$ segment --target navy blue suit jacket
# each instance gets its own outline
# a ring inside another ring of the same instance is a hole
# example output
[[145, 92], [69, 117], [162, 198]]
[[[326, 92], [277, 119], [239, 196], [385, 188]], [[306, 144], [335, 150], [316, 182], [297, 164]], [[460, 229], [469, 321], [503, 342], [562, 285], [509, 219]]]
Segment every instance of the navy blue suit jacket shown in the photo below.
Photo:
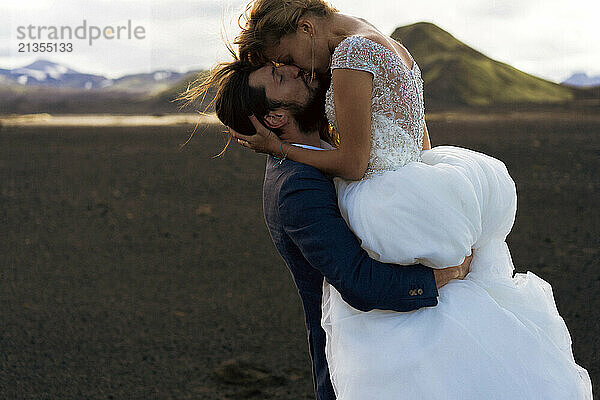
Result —
[[333, 181], [311, 166], [286, 160], [279, 165], [277, 160], [268, 155], [263, 191], [263, 206], [266, 223], [272, 239], [291, 272], [299, 293], [304, 309], [316, 396], [317, 400], [328, 400], [335, 399], [325, 356], [325, 333], [320, 324], [323, 278], [336, 288], [346, 302], [355, 308], [364, 311], [379, 309], [399, 311], [410, 311], [426, 306], [437, 306], [437, 291], [433, 270], [419, 264], [401, 267], [372, 260], [361, 247], [358, 240], [346, 224], [339, 210]]

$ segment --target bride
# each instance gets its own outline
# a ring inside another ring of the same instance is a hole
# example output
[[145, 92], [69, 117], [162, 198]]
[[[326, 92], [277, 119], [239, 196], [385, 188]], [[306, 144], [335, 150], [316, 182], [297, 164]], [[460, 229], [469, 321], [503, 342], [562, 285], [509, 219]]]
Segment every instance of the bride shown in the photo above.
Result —
[[242, 144], [255, 150], [307, 164], [335, 177], [339, 206], [346, 221], [373, 259], [399, 264], [421, 263], [434, 268], [459, 264], [473, 250], [471, 272], [464, 281], [453, 281], [441, 289], [438, 306], [405, 313], [376, 310], [364, 313], [346, 304], [334, 287], [324, 282], [322, 325], [327, 335], [326, 356], [337, 399], [558, 399], [592, 399], [591, 383], [587, 371], [576, 364], [572, 354], [570, 334], [554, 303], [551, 286], [533, 273], [516, 274], [505, 239], [513, 225], [516, 209], [516, 187], [502, 162], [478, 152], [452, 146], [431, 147], [425, 122], [421, 72], [407, 49], [384, 35], [364, 20], [339, 13], [321, 0], [256, 0], [247, 7], [246, 24], [237, 39], [240, 59], [255, 63], [273, 62], [297, 65], [311, 77], [331, 71], [331, 83], [325, 101], [327, 119], [340, 135], [338, 148], [321, 152], [284, 143], [258, 123], [253, 137], [231, 132]]

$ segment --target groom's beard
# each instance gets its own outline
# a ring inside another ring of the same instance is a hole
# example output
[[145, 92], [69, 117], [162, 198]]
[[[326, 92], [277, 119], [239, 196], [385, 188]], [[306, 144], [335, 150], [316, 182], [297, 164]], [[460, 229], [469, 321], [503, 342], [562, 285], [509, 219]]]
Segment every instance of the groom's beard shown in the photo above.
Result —
[[309, 97], [305, 104], [298, 104], [296, 103], [288, 104], [287, 107], [295, 121], [300, 132], [307, 134], [312, 132], [319, 131], [322, 122], [326, 120], [325, 111], [325, 97], [327, 89], [329, 86], [329, 77], [317, 77], [319, 85], [315, 88], [312, 88], [305, 82], [307, 88], [309, 93]]

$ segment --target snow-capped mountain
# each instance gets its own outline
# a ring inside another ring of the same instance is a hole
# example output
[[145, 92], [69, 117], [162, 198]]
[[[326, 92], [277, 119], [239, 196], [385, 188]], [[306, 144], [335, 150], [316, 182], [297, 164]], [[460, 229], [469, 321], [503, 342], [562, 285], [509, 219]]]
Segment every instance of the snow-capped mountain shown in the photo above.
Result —
[[566, 80], [561, 83], [563, 84], [583, 88], [587, 88], [596, 86], [600, 86], [600, 76], [589, 76], [585, 73], [575, 73], [570, 77]]
[[38, 60], [28, 65], [13, 69], [0, 69], [0, 84], [7, 85], [32, 86], [39, 86], [81, 89], [121, 90], [130, 92], [149, 93], [161, 90], [173, 84], [187, 74], [173, 71], [161, 70], [149, 73], [126, 75], [116, 79], [111, 79], [101, 75], [82, 73], [60, 64], [45, 60]]
[[57, 80], [61, 78], [61, 76], [67, 73], [72, 74], [78, 72], [71, 69], [65, 66], [48, 61], [44, 60], [38, 60], [27, 66], [15, 69], [12, 73], [20, 74], [31, 75], [35, 77], [38, 81], [42, 81], [49, 77]]
[[60, 87], [90, 89], [102, 87], [101, 84], [107, 78], [98, 75], [81, 73], [60, 64], [45, 60], [38, 60], [28, 65], [10, 70], [0, 70], [0, 75], [4, 84], [8, 84], [12, 83], [27, 86], [41, 86]]

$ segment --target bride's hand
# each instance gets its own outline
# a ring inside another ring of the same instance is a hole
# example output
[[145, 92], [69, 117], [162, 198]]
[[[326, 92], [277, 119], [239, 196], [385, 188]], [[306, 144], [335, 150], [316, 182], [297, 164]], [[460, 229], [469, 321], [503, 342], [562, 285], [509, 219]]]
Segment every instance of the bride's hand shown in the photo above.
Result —
[[229, 129], [230, 134], [235, 138], [240, 145], [251, 149], [258, 153], [264, 153], [274, 155], [280, 155], [282, 142], [273, 132], [265, 127], [258, 121], [254, 115], [248, 117], [256, 130], [257, 134], [248, 136], [241, 134], [230, 128]]

